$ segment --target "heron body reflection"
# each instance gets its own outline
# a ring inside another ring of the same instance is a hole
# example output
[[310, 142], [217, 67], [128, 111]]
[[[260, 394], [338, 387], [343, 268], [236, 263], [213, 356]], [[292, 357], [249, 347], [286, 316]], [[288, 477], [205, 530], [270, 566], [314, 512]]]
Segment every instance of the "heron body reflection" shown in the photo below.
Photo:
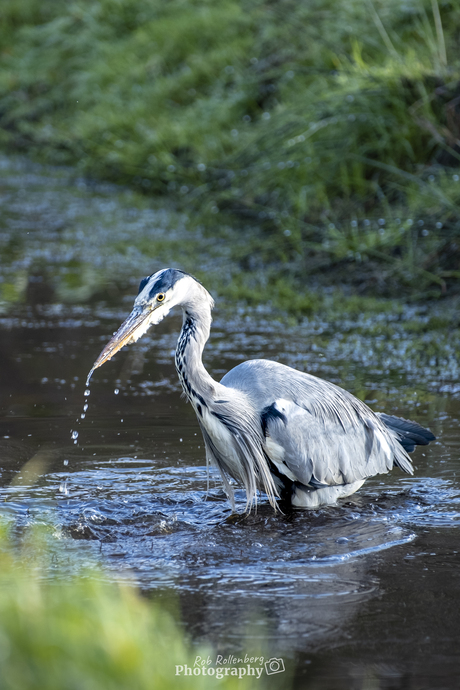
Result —
[[219, 468], [227, 492], [233, 504], [232, 477], [245, 488], [248, 507], [257, 500], [258, 491], [264, 491], [275, 510], [280, 498], [299, 508], [314, 508], [332, 503], [355, 492], [368, 477], [387, 472], [395, 465], [410, 474], [414, 470], [408, 454], [417, 445], [425, 445], [435, 438], [431, 432], [414, 422], [386, 414], [377, 414], [350, 393], [329, 382], [273, 361], [258, 359], [238, 364], [217, 383], [202, 364], [202, 353], [210, 334], [213, 298], [193, 276], [170, 267], [143, 279], [131, 313], [103, 350], [91, 369], [88, 382], [94, 370], [108, 360], [125, 345], [137, 341], [153, 325], [158, 324], [176, 305], [182, 308], [183, 321], [175, 355], [176, 369], [185, 394], [195, 411], [204, 439], [207, 460]]

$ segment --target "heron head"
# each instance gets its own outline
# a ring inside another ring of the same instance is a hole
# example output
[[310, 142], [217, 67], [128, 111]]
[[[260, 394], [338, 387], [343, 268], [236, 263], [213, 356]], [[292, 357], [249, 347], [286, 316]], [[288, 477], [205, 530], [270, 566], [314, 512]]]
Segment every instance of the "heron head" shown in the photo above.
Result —
[[122, 348], [126, 345], [137, 341], [148, 329], [152, 325], [156, 325], [167, 315], [174, 306], [180, 305], [185, 306], [195, 299], [197, 289], [209, 296], [207, 292], [194, 277], [177, 269], [168, 268], [159, 271], [141, 280], [138, 294], [135, 300], [132, 312], [112, 337], [95, 362], [88, 377], [88, 382], [93, 371], [111, 358]]

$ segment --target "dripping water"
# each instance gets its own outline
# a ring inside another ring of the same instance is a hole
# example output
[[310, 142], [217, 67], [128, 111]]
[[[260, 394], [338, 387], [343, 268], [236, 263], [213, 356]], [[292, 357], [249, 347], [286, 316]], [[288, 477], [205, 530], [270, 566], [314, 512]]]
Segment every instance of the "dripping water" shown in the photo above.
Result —
[[[76, 419], [76, 425], [79, 426], [82, 420], [86, 418], [86, 413], [89, 406], [88, 402], [88, 398], [91, 392], [88, 384], [92, 370], [87, 379], [86, 384], [86, 388], [84, 392], [84, 399], [83, 410], [79, 418]], [[71, 438], [74, 444], [78, 446], [79, 431], [75, 430], [71, 430]]]

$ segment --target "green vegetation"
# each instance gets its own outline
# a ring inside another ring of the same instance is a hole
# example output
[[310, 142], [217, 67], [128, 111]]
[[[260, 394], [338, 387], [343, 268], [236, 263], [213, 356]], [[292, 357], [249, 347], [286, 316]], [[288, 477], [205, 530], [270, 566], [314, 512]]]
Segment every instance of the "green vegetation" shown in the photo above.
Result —
[[[105, 582], [100, 571], [82, 571], [80, 575], [69, 578], [59, 573], [60, 562], [68, 564], [68, 554], [50, 556], [49, 543], [52, 536], [43, 530], [35, 530], [13, 539], [4, 526], [0, 526], [0, 687], [4, 690], [78, 690], [82, 688], [90, 690], [141, 690], [186, 688], [191, 690], [220, 687], [224, 690], [251, 687], [245, 678], [227, 676], [217, 682], [215, 676], [175, 676], [175, 664], [193, 667], [197, 654], [207, 659], [210, 649], [191, 649], [172, 617], [157, 605], [141, 598], [133, 586]], [[265, 687], [265, 673], [258, 683]]]
[[[64, 3], [47, 0], [3, 0], [0, 9], [0, 145], [36, 154], [41, 160], [76, 165], [83, 173], [132, 185], [145, 193], [172, 197], [215, 237], [225, 222], [234, 228], [230, 245], [244, 272], [249, 255], [256, 271], [274, 267], [294, 295], [311, 280], [321, 284], [348, 282], [360, 293], [417, 298], [455, 293], [460, 275], [460, 184], [456, 169], [460, 163], [459, 48], [460, 5], [444, 0], [314, 0], [304, 3], [293, 0], [169, 0], [76, 0]], [[299, 298], [299, 311], [308, 311], [309, 296]]]

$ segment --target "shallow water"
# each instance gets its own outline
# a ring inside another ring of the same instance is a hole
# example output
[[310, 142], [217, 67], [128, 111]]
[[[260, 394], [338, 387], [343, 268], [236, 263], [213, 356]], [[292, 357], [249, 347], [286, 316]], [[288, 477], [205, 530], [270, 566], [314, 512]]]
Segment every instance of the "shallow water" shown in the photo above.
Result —
[[[379, 343], [356, 334], [351, 327], [338, 334], [317, 320], [289, 328], [256, 314], [246, 317], [217, 311], [211, 342], [206, 351], [206, 365], [216, 379], [240, 361], [254, 356], [272, 358], [325, 377], [364, 397], [375, 409], [400, 414], [431, 427], [439, 440], [414, 454], [415, 474], [412, 478], [397, 471], [369, 480], [350, 500], [320, 510], [275, 514], [262, 495], [257, 511], [244, 515], [244, 494], [237, 490], [238, 515], [232, 515], [217, 472], [205, 468], [203, 445], [193, 411], [181, 397], [172, 355], [180, 324], [179, 317], [169, 319], [94, 373], [86, 416], [82, 419], [86, 375], [101, 349], [130, 308], [121, 298], [117, 308], [103, 304], [64, 306], [19, 305], [0, 320], [1, 381], [0, 396], [0, 514], [19, 526], [52, 523], [65, 548], [55, 554], [61, 568], [69, 570], [96, 559], [111, 577], [123, 577], [138, 584], [146, 596], [174, 599], [177, 618], [195, 642], [209, 641], [221, 655], [253, 656], [259, 653], [283, 659], [293, 688], [434, 688], [458, 686], [460, 484], [458, 473], [460, 406], [454, 350], [441, 361], [425, 362], [422, 376], [411, 358], [400, 357], [402, 339]], [[11, 214], [3, 217], [4, 227], [10, 227]], [[75, 190], [69, 183], [64, 192], [71, 197]], [[78, 431], [78, 444], [72, 442], [71, 431]]]

